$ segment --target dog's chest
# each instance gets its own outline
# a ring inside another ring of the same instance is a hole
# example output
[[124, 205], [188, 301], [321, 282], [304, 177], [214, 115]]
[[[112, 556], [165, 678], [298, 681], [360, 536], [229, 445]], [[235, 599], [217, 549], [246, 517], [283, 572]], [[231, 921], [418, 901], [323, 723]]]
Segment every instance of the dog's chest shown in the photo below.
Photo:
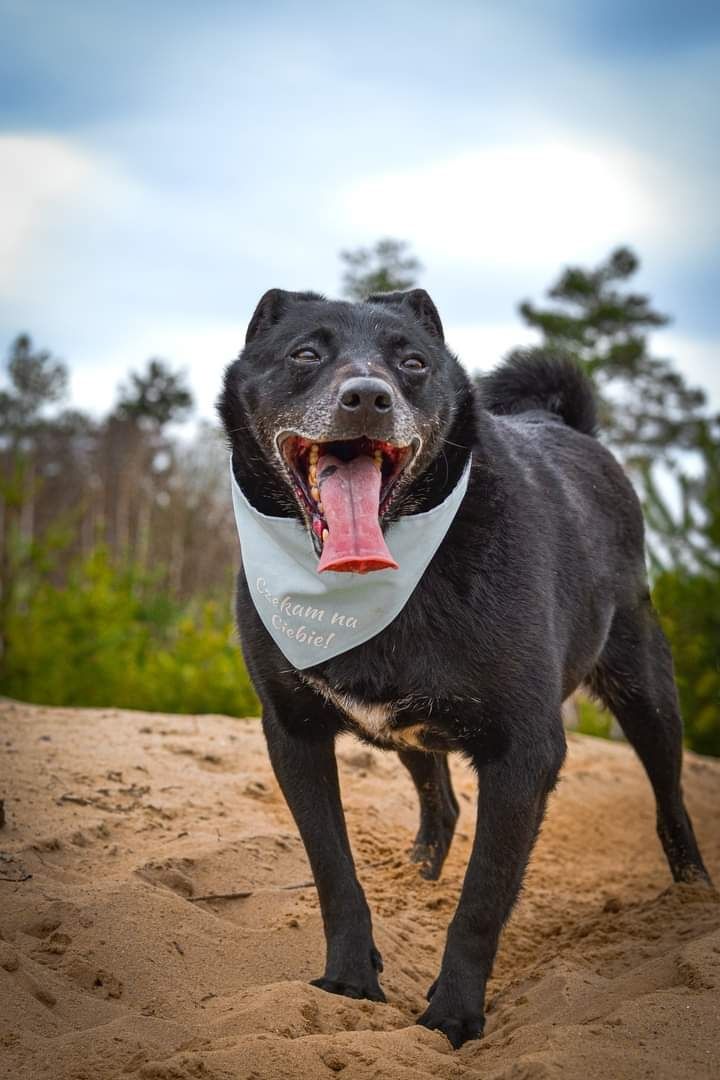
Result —
[[[402, 723], [402, 716], [409, 713], [411, 702], [407, 700], [384, 703], [366, 703], [346, 693], [336, 691], [324, 681], [313, 676], [302, 675], [303, 680], [328, 701], [335, 705], [361, 734], [375, 741], [400, 747], [422, 747], [422, 738], [427, 725], [423, 722]], [[413, 701], [413, 705], [421, 704]]]

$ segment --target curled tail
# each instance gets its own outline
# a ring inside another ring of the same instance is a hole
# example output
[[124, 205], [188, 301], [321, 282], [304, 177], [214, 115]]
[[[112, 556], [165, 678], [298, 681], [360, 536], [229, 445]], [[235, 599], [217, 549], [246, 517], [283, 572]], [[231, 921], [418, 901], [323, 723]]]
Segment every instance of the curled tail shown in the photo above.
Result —
[[515, 350], [499, 367], [479, 380], [480, 398], [482, 405], [491, 412], [500, 415], [511, 415], [536, 410], [542, 410], [557, 415], [569, 426], [585, 434], [593, 435], [597, 434], [597, 407], [592, 384], [576, 362], [569, 357], [531, 348], [526, 350]]

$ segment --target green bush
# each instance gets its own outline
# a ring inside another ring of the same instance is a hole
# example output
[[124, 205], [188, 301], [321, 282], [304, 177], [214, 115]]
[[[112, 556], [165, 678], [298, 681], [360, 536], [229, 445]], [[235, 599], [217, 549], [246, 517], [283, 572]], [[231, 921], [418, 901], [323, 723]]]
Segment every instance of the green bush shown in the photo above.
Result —
[[677, 682], [684, 722], [686, 743], [691, 748], [701, 753], [720, 755], [720, 571], [700, 573], [677, 570], [661, 572], [655, 583], [654, 601], [672, 648]]
[[256, 714], [258, 706], [227, 612], [213, 600], [194, 605], [187, 612], [179, 608], [150, 576], [137, 574], [132, 567], [115, 565], [102, 548], [73, 568], [62, 588], [39, 576], [23, 584], [5, 620], [5, 653], [0, 682], [0, 693], [28, 701], [53, 705], [108, 706], [189, 713], [220, 712], [232, 715]]
[[[214, 712], [240, 716], [256, 714], [259, 708], [235, 637], [230, 615], [224, 604], [207, 599], [182, 609], [151, 576], [114, 562], [101, 547], [71, 569], [62, 585], [51, 582], [47, 559], [27, 562], [13, 589], [2, 629], [5, 649], [0, 677], [0, 694], [49, 705], [110, 706], [184, 713]], [[687, 745], [701, 753], [720, 755], [720, 574], [667, 571], [658, 575], [653, 597], [673, 650]], [[580, 700], [578, 732], [609, 738], [612, 717], [589, 700]]]
[[576, 729], [579, 733], [607, 739], [612, 737], [613, 716], [594, 701], [584, 698], [577, 699], [578, 721]]

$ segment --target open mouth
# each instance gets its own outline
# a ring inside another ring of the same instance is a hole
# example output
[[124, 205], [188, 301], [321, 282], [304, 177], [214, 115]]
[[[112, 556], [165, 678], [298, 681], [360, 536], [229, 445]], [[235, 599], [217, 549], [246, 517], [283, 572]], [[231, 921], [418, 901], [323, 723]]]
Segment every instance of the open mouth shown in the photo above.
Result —
[[381, 521], [392, 502], [398, 481], [414, 456], [414, 448], [410, 446], [399, 447], [387, 442], [364, 437], [342, 441], [319, 442], [297, 435], [287, 435], [280, 443], [281, 453], [291, 473], [296, 497], [309, 521], [313, 543], [319, 556], [318, 573], [329, 570], [362, 573], [383, 569], [398, 569], [397, 564], [388, 549], [381, 528]]

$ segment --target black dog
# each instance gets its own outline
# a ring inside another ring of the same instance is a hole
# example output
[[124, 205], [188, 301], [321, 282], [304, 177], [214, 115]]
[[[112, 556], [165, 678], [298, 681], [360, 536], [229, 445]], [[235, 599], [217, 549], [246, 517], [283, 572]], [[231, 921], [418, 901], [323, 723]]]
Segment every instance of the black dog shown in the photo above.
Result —
[[[484, 992], [501, 932], [518, 894], [546, 803], [566, 754], [560, 705], [578, 686], [585, 685], [613, 711], [648, 773], [656, 798], [659, 836], [675, 880], [708, 880], [681, 793], [681, 726], [669, 649], [651, 608], [643, 550], [643, 525], [637, 497], [616, 460], [594, 437], [596, 418], [592, 389], [575, 366], [564, 359], [525, 357], [507, 362], [484, 380], [479, 395], [445, 344], [440, 318], [428, 294], [418, 290], [372, 296], [364, 303], [329, 302], [315, 293], [267, 292], [250, 320], [245, 350], [227, 371], [219, 410], [231, 443], [234, 475], [251, 503], [263, 514], [301, 519], [320, 556], [333, 531], [317, 492], [317, 473], [328, 453], [339, 469], [366, 455], [382, 470], [377, 512], [383, 533], [397, 518], [439, 505], [456, 486], [472, 453], [470, 484], [452, 525], [402, 612], [371, 640], [302, 673], [292, 667], [263, 627], [240, 572], [237, 613], [244, 655], [263, 707], [263, 723], [273, 767], [299, 828], [317, 885], [327, 941], [326, 973], [314, 985], [350, 997], [385, 1000], [378, 982], [382, 961], [373, 941], [370, 913], [354, 869], [339, 794], [334, 748], [337, 733], [347, 729], [383, 748], [397, 749], [418, 790], [421, 822], [413, 853], [426, 877], [437, 878], [451, 842], [458, 811], [447, 764], [447, 751], [461, 751], [478, 771], [479, 794], [476, 836], [459, 904], [450, 925], [442, 965], [419, 1023], [445, 1033], [455, 1048], [483, 1033]], [[360, 551], [350, 570], [372, 570]]]

